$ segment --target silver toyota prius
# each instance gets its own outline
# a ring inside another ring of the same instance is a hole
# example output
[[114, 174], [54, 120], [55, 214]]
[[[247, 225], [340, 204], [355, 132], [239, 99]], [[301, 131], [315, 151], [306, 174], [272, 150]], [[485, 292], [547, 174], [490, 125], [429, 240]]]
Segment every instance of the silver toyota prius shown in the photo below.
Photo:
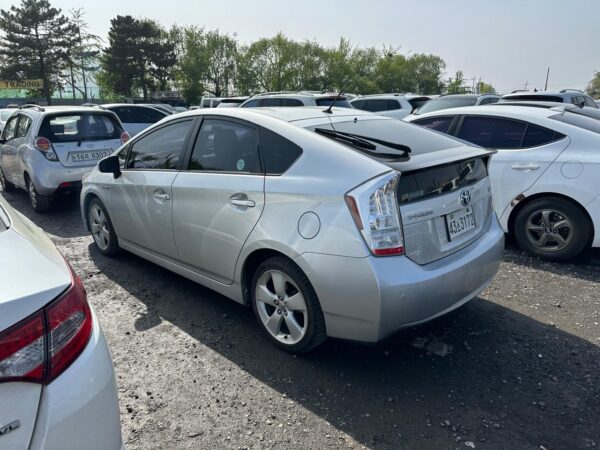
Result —
[[477, 296], [496, 275], [503, 253], [504, 236], [494, 213], [487, 164], [492, 153], [444, 135], [393, 119], [363, 111], [340, 108], [309, 107], [305, 108], [202, 109], [171, 116], [149, 128], [103, 160], [84, 178], [81, 199], [82, 217], [100, 252], [112, 256], [125, 249], [253, 308], [261, 329], [273, 343], [290, 352], [306, 352], [330, 337], [375, 343], [396, 331], [441, 316]]

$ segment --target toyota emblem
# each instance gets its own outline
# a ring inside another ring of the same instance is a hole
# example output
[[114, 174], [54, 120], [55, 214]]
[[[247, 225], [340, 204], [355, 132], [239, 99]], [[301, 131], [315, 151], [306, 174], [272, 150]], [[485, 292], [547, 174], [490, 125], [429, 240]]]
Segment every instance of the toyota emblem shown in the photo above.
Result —
[[460, 196], [459, 198], [462, 205], [465, 206], [469, 205], [471, 201], [471, 195], [470, 191], [466, 190], [461, 191]]

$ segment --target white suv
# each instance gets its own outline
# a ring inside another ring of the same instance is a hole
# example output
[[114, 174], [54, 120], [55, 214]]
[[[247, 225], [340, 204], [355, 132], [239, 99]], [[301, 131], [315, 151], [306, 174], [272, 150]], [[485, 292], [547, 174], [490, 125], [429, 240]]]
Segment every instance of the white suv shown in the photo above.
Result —
[[301, 92], [274, 92], [258, 94], [250, 98], [240, 105], [241, 108], [258, 107], [280, 107], [323, 106], [329, 106], [334, 102], [333, 106], [338, 107], [352, 108], [352, 106], [345, 96], [334, 93], [313, 92], [309, 91], [303, 91]]
[[525, 91], [519, 92], [515, 92], [503, 96], [500, 101], [502, 102], [525, 101], [535, 101], [550, 102], [569, 103], [581, 107], [599, 108], [593, 99], [582, 91], [571, 89], [564, 89], [558, 92], [552, 91], [539, 91], [531, 92]]
[[91, 170], [97, 161], [109, 155], [130, 138], [118, 117], [111, 111], [86, 107], [40, 107], [35, 104], [20, 108], [10, 117], [0, 137], [0, 184], [5, 191], [18, 188], [28, 191], [31, 204], [35, 211], [40, 212], [48, 210], [53, 196], [80, 188], [83, 175]]
[[391, 94], [380, 94], [361, 96], [353, 99], [349, 102], [354, 108], [372, 112], [398, 119], [403, 119], [430, 100], [430, 97], [416, 94], [399, 94], [393, 93]]

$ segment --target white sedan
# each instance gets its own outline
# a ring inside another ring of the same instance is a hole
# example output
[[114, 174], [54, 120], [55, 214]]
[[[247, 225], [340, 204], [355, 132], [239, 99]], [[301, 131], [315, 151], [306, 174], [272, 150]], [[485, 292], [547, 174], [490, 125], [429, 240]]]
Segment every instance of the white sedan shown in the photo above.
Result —
[[0, 195], [0, 307], [0, 449], [122, 449], [119, 411], [114, 371], [110, 354], [98, 321], [86, 298], [86, 294], [81, 281], [42, 230], [13, 210]]
[[600, 121], [580, 114], [574, 109], [562, 107], [544, 108], [504, 105], [499, 104], [482, 107], [468, 107], [443, 110], [404, 119], [410, 122], [444, 133], [449, 134], [474, 144], [498, 150], [489, 164], [495, 210], [505, 231], [513, 234], [521, 247], [532, 255], [555, 261], [570, 259], [589, 246], [600, 247], [600, 142]]

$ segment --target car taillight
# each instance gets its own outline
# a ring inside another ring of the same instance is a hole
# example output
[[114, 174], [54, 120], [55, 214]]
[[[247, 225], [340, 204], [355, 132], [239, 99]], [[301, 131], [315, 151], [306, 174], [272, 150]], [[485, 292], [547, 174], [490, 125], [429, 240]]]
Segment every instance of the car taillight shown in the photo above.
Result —
[[70, 286], [63, 294], [39, 311], [0, 334], [0, 382], [17, 380], [49, 383], [66, 370], [81, 353], [89, 340], [92, 330], [92, 314], [86, 298], [86, 293], [81, 281], [70, 267], [72, 282]]
[[53, 161], [59, 161], [57, 156], [52, 149], [52, 146], [50, 140], [44, 137], [37, 137], [34, 141], [35, 146], [48, 160]]
[[396, 191], [399, 178], [398, 174], [392, 173], [368, 182], [356, 188], [347, 194], [345, 199], [354, 221], [373, 255], [379, 256], [404, 255], [404, 247], [403, 234], [397, 200]]
[[124, 131], [123, 131], [120, 136], [121, 142], [123, 144], [127, 143], [130, 139], [130, 136], [128, 132]]

